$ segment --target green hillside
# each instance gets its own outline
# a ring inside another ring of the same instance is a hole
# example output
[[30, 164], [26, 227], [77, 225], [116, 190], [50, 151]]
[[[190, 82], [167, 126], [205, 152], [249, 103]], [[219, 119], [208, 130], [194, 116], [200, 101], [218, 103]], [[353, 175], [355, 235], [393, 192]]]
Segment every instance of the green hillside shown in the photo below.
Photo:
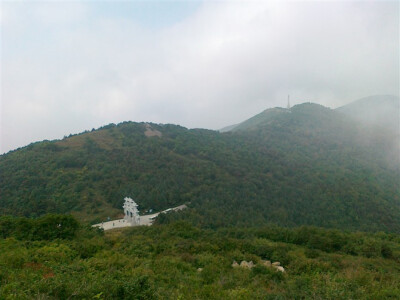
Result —
[[141, 212], [150, 209], [159, 210], [185, 203], [190, 207], [186, 211], [165, 216], [158, 221], [166, 223], [176, 219], [184, 219], [203, 227], [247, 226], [260, 226], [269, 223], [292, 226], [309, 225], [363, 230], [400, 232], [399, 165], [387, 157], [392, 144], [384, 134], [372, 134], [370, 129], [343, 114], [316, 104], [302, 104], [281, 112], [263, 113], [244, 129], [226, 133], [198, 129], [191, 130], [178, 126], [126, 122], [116, 125], [112, 124], [93, 131], [69, 137], [59, 141], [44, 141], [0, 156], [0, 214], [36, 216], [48, 213], [71, 213], [83, 221], [98, 222], [108, 217], [119, 217], [124, 196], [131, 196], [139, 203]]
[[287, 117], [285, 115], [291, 112], [290, 111], [290, 110], [282, 108], [272, 108], [266, 110], [239, 124], [233, 127], [231, 131], [251, 130], [259, 127], [269, 125], [277, 120]]

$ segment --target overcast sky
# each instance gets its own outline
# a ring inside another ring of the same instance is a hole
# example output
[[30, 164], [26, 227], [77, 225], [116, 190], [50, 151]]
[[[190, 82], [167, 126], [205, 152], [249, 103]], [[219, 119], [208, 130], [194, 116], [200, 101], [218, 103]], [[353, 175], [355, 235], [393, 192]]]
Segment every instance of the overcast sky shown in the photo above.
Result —
[[380, 94], [399, 94], [399, 2], [367, 2], [331, 1], [327, 2], [215, 1], [125, 1], [121, 2], [73, 1], [1, 1], [1, 103], [0, 154], [42, 139], [57, 139], [107, 124], [131, 120], [179, 124], [186, 127], [217, 129], [242, 121], [267, 108], [286, 105], [288, 93], [293, 104], [311, 101], [334, 108], [365, 96]]

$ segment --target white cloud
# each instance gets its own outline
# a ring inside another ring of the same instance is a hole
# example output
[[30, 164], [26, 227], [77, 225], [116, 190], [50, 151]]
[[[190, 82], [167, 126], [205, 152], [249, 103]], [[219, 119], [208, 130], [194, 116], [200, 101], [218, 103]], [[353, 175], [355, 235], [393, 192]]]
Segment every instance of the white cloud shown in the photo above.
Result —
[[328, 2], [263, 2], [205, 2], [192, 14], [170, 25], [158, 28], [147, 28], [133, 19], [95, 14], [93, 3], [78, 2], [18, 4], [10, 3], [2, 4], [2, 91], [1, 152], [42, 139], [59, 138], [66, 134], [125, 120], [177, 123], [189, 127], [219, 128], [242, 120], [268, 107], [286, 105], [287, 94], [291, 94], [292, 102], [313, 101], [333, 107], [370, 94], [398, 94], [399, 70], [398, 3]]

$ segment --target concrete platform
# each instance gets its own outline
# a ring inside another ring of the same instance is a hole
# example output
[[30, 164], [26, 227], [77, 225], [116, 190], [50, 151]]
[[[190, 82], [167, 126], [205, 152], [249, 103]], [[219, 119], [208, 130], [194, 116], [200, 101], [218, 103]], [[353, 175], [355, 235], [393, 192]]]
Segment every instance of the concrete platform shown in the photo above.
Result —
[[[167, 213], [171, 211], [177, 211], [185, 209], [188, 206], [184, 205], [181, 205], [176, 207], [165, 210], [164, 211], [152, 214], [140, 216], [140, 224], [134, 226], [151, 226], [154, 221], [155, 218], [161, 213]], [[127, 227], [131, 227], [133, 225], [124, 219], [116, 219], [118, 220], [107, 221], [109, 222], [104, 222], [97, 224], [91, 226], [93, 227], [97, 227], [102, 228], [105, 230], [109, 230], [119, 228]]]

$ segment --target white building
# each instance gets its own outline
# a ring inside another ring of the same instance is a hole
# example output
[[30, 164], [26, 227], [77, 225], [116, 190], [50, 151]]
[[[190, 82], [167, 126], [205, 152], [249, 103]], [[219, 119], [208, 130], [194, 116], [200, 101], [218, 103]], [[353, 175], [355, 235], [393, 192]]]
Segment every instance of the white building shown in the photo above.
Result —
[[139, 212], [137, 208], [138, 206], [131, 198], [127, 197], [124, 198], [125, 201], [123, 206], [124, 212], [124, 219], [127, 222], [131, 224], [131, 226], [135, 226], [140, 225], [140, 221]]

